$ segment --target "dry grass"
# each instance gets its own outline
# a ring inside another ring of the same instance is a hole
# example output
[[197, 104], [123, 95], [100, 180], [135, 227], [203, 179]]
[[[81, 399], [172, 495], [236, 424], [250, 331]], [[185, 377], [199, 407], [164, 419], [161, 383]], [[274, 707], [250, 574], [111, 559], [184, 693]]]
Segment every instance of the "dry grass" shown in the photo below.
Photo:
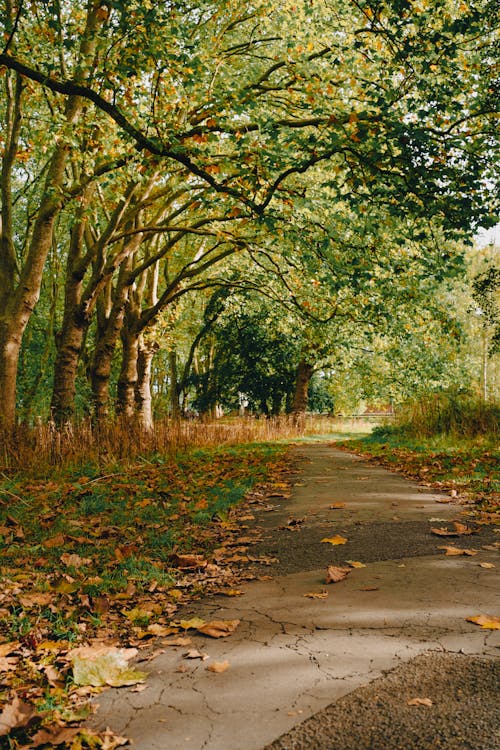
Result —
[[146, 458], [155, 454], [173, 454], [186, 449], [292, 439], [315, 434], [326, 435], [365, 432], [372, 428], [353, 420], [345, 420], [323, 417], [308, 417], [299, 421], [291, 417], [280, 417], [271, 419], [239, 418], [225, 418], [211, 421], [193, 420], [172, 421], [164, 420], [158, 422], [153, 431], [145, 432], [137, 422], [117, 420], [98, 427], [87, 421], [58, 429], [52, 424], [41, 424], [31, 428], [20, 426], [12, 433], [0, 435], [0, 470], [4, 472], [29, 471], [36, 474], [44, 474], [53, 467], [84, 465], [90, 463], [105, 466], [120, 461], [134, 460], [141, 456]]

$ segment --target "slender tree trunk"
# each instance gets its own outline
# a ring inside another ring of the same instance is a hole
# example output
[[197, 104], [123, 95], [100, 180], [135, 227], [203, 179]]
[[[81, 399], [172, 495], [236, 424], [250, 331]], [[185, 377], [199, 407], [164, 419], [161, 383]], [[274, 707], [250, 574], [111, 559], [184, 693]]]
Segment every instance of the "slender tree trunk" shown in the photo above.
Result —
[[300, 415], [305, 415], [308, 401], [308, 390], [310, 381], [314, 371], [314, 367], [305, 360], [301, 359], [298, 366], [297, 373], [295, 390], [292, 408], [292, 412], [296, 417]]
[[142, 428], [148, 432], [153, 430], [153, 417], [152, 404], [151, 381], [152, 363], [155, 352], [159, 349], [156, 342], [145, 342], [141, 340], [139, 347], [137, 366], [137, 382], [135, 391], [136, 409], [138, 418]]
[[170, 388], [170, 396], [171, 414], [172, 418], [176, 420], [180, 419], [181, 414], [181, 410], [179, 398], [181, 390], [179, 384], [178, 378], [177, 357], [177, 352], [173, 349], [169, 351]]

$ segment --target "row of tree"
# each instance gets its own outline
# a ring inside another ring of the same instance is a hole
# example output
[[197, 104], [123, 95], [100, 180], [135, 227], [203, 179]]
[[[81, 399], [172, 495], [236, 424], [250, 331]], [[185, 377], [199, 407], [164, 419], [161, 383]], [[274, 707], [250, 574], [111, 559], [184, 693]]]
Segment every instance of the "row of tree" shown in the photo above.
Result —
[[[273, 350], [283, 359], [293, 343], [290, 365], [297, 387], [287, 406], [302, 410], [311, 373], [328, 354], [370, 349], [376, 336], [395, 341], [415, 330], [452, 325], [436, 300], [435, 285], [460, 272], [464, 247], [457, 241], [478, 226], [494, 224], [498, 214], [499, 14], [496, 0], [458, 3], [453, 0], [365, 0], [239, 4], [231, 0], [165, 2], [100, 0], [29, 3], [3, 0], [1, 15], [6, 34], [0, 64], [3, 73], [0, 280], [0, 396], [2, 426], [9, 428], [41, 407], [60, 423], [73, 418], [80, 402], [100, 421], [114, 411], [152, 425], [151, 379], [154, 357], [168, 356], [170, 393], [174, 412], [188, 385], [196, 386], [209, 406], [220, 391], [213, 378], [222, 377], [220, 346], [203, 377], [193, 366], [198, 346], [216, 323], [230, 350], [238, 332], [259, 338], [254, 316], [264, 314], [274, 327]], [[289, 391], [278, 378], [260, 405], [264, 411], [281, 408]], [[227, 307], [245, 303], [239, 322], [228, 323]], [[178, 371], [179, 338], [187, 337], [183, 367]]]

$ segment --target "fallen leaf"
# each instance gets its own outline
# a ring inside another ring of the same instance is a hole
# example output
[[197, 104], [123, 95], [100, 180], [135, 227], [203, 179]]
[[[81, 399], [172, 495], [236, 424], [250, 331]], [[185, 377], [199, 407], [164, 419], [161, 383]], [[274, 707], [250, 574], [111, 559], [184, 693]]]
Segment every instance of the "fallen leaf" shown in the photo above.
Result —
[[59, 558], [64, 565], [79, 568], [79, 567], [91, 565], [93, 561], [91, 558], [81, 558], [78, 554], [74, 553], [63, 553]]
[[198, 659], [205, 660], [209, 658], [209, 654], [203, 653], [196, 649], [192, 649], [183, 654], [183, 657], [187, 659]]
[[17, 650], [20, 645], [20, 643], [16, 641], [12, 642], [4, 643], [0, 644], [0, 657], [7, 656], [13, 653]]
[[51, 593], [45, 592], [41, 593], [33, 592], [35, 593], [30, 593], [19, 595], [19, 600], [23, 607], [28, 608], [35, 606], [45, 606], [51, 603], [53, 596]]
[[338, 582], [342, 580], [351, 572], [351, 568], [346, 568], [335, 566], [329, 566], [327, 567], [325, 583], [329, 584]]
[[320, 541], [323, 543], [328, 543], [334, 545], [340, 545], [344, 544], [349, 540], [339, 535], [337, 535], [330, 538], [324, 538]]
[[243, 591], [236, 589], [225, 589], [218, 592], [222, 595], [230, 597], [234, 597], [243, 595], [244, 593]]
[[229, 663], [227, 660], [222, 662], [214, 662], [207, 666], [205, 670], [215, 673], [222, 673], [226, 671], [229, 667]]
[[379, 587], [373, 586], [368, 586], [358, 589], [361, 591], [367, 592], [374, 591], [378, 591], [379, 589]]
[[170, 556], [170, 560], [173, 566], [178, 568], [187, 570], [190, 569], [197, 569], [206, 567], [207, 562], [202, 555], [190, 554], [175, 554]]
[[466, 621], [476, 624], [481, 626], [482, 629], [490, 629], [495, 630], [500, 629], [500, 617], [489, 615], [479, 615], [466, 618]]
[[4, 672], [15, 671], [16, 667], [19, 662], [20, 657], [16, 656], [8, 656], [4, 657], [0, 656], [0, 673]]
[[74, 738], [80, 733], [81, 729], [77, 727], [62, 727], [56, 726], [49, 728], [41, 728], [32, 738], [32, 742], [27, 746], [30, 748], [36, 748], [45, 745], [54, 746], [71, 743]]
[[458, 556], [462, 555], [471, 556], [478, 554], [478, 550], [472, 549], [467, 549], [459, 548], [452, 546], [439, 546], [438, 549], [446, 550], [445, 551], [446, 556]]
[[59, 534], [55, 536], [45, 540], [42, 544], [48, 549], [57, 547], [64, 546], [65, 542], [65, 538], [63, 534]]
[[163, 643], [164, 646], [188, 646], [192, 643], [192, 639], [188, 636], [183, 637], [181, 636], [176, 638], [165, 641]]
[[445, 504], [451, 503], [452, 502], [452, 498], [450, 497], [444, 497], [435, 500], [436, 503]]
[[329, 506], [329, 509], [335, 510], [336, 509], [341, 509], [346, 507], [346, 503], [342, 502], [337, 502], [339, 503], [334, 503]]
[[137, 655], [137, 649], [128, 649], [111, 646], [84, 646], [71, 650], [66, 656], [72, 663], [74, 684], [97, 687], [107, 685], [115, 687], [132, 685], [145, 680], [147, 673], [132, 669], [128, 664], [129, 660]]
[[225, 621], [214, 621], [208, 622], [197, 628], [198, 632], [214, 638], [226, 637], [233, 633], [240, 623], [239, 619], [235, 620]]
[[163, 637], [170, 635], [177, 632], [177, 629], [170, 626], [163, 626], [157, 623], [154, 623], [147, 626], [147, 632], [152, 634], [156, 636]]
[[453, 522], [454, 530], [450, 530], [447, 528], [439, 528], [431, 527], [431, 532], [437, 535], [444, 536], [456, 536], [469, 535], [475, 533], [475, 530], [470, 528], [466, 525], [459, 522]]
[[407, 705], [412, 706], [417, 706], [421, 705], [429, 707], [431, 707], [433, 704], [432, 700], [428, 698], [423, 698], [417, 697], [407, 701]]
[[197, 617], [195, 617], [188, 620], [181, 620], [179, 623], [173, 622], [169, 624], [173, 627], [180, 627], [185, 630], [192, 629], [197, 629], [205, 624], [206, 621]]
[[326, 599], [328, 596], [328, 592], [324, 591], [320, 592], [312, 592], [304, 594], [303, 596], [307, 598], [316, 599]]
[[8, 735], [11, 730], [26, 726], [37, 713], [33, 706], [23, 701], [16, 696], [11, 703], [6, 705], [0, 715], [0, 736]]
[[358, 569], [367, 567], [365, 566], [367, 565], [359, 561], [347, 560], [346, 562], [353, 568]]
[[496, 567], [494, 564], [486, 562], [481, 562], [483, 563], [479, 563], [479, 565], [481, 568], [488, 569], [492, 569]]

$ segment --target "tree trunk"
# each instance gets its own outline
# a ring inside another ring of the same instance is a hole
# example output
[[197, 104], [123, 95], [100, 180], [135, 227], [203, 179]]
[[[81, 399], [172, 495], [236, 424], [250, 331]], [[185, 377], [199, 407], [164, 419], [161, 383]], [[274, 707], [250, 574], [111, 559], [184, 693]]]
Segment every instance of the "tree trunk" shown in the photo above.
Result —
[[176, 351], [172, 349], [169, 351], [170, 379], [170, 395], [171, 415], [174, 420], [180, 419], [181, 414], [181, 410], [179, 398], [181, 391], [178, 380], [177, 355]]
[[117, 386], [117, 398], [116, 409], [117, 413], [127, 418], [133, 418], [135, 415], [135, 391], [138, 379], [139, 334], [132, 330], [127, 330], [123, 329], [121, 334], [122, 342], [122, 364]]
[[295, 390], [291, 413], [297, 416], [305, 414], [307, 408], [309, 383], [314, 372], [314, 367], [308, 363], [303, 359], [301, 359], [298, 366], [297, 373]]
[[158, 349], [158, 344], [155, 342], [145, 342], [142, 340], [139, 345], [138, 359], [137, 364], [137, 382], [135, 391], [136, 411], [141, 427], [148, 432], [153, 430], [152, 394], [151, 393], [151, 381], [152, 361], [155, 353]]
[[[83, 99], [78, 96], [69, 96], [66, 103], [64, 123], [60, 139], [52, 152], [40, 202], [34, 223], [30, 243], [16, 283], [16, 272], [12, 264], [11, 249], [14, 245], [11, 235], [10, 218], [11, 197], [9, 181], [16, 155], [19, 123], [21, 112], [19, 92], [13, 119], [8, 123], [7, 140], [2, 162], [2, 181], [7, 180], [2, 187], [2, 213], [0, 267], [0, 397], [0, 424], [9, 429], [14, 428], [16, 413], [16, 381], [20, 350], [24, 333], [40, 294], [44, 266], [51, 246], [55, 221], [63, 205], [62, 190], [65, 180], [65, 169], [70, 151], [70, 146], [64, 138], [64, 130], [77, 122], [83, 108]], [[95, 32], [99, 23], [99, 7], [89, 6], [85, 29], [80, 44], [78, 82], [85, 79], [85, 70], [93, 63], [97, 36]], [[12, 93], [7, 91], [8, 105], [12, 104]]]

